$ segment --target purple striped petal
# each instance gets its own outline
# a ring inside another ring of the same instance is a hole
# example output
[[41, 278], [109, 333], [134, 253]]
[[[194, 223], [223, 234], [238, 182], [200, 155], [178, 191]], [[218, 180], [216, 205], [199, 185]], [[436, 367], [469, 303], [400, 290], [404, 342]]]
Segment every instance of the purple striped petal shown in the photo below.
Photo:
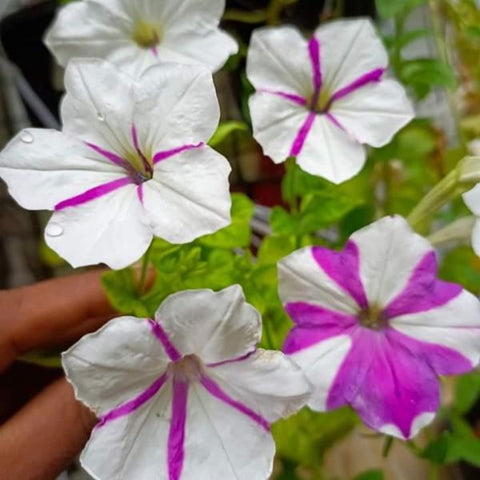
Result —
[[96, 428], [102, 427], [109, 422], [132, 413], [142, 406], [152, 398], [162, 387], [165, 384], [167, 377], [166, 373], [160, 377], [138, 396], [131, 400], [116, 408], [99, 418], [99, 422], [96, 426]]
[[384, 311], [387, 318], [393, 318], [402, 315], [410, 314], [427, 311], [444, 305], [462, 293], [462, 286], [452, 283], [444, 282], [436, 278], [437, 270], [437, 264], [435, 252], [431, 251], [425, 255], [421, 261], [417, 265], [404, 289], [391, 301]]
[[312, 256], [318, 264], [331, 279], [336, 282], [339, 287], [352, 296], [362, 310], [368, 307], [368, 300], [360, 276], [360, 269], [359, 250], [357, 246], [353, 241], [349, 240], [344, 247], [343, 251], [339, 252], [316, 246], [312, 247]]
[[143, 206], [143, 184], [139, 184], [137, 187], [137, 195], [140, 202]]
[[173, 387], [172, 410], [172, 415], [169, 432], [168, 441], [167, 452], [169, 480], [179, 480], [182, 472], [184, 460], [184, 449], [187, 408], [188, 389], [189, 385], [188, 382], [173, 380]]
[[218, 384], [209, 377], [205, 375], [203, 375], [200, 380], [203, 387], [214, 397], [248, 417], [263, 429], [268, 432], [270, 431], [270, 425], [268, 421], [260, 415], [258, 414], [242, 403], [232, 398], [225, 392], [221, 388]]
[[306, 98], [296, 94], [281, 91], [271, 90], [263, 88], [257, 90], [257, 92], [264, 93], [266, 93], [278, 96], [295, 103], [301, 106], [306, 106], [308, 102]]
[[319, 306], [310, 304], [303, 302], [286, 303], [285, 310], [296, 325], [289, 333], [283, 346], [282, 351], [287, 354], [291, 354], [309, 347], [326, 339], [336, 336], [350, 333], [352, 328], [357, 324], [357, 319], [353, 316], [329, 310]]
[[58, 211], [66, 208], [80, 205], [96, 199], [106, 195], [122, 187], [133, 183], [131, 177], [124, 177], [100, 185], [75, 196], [62, 201], [55, 205], [55, 210]]
[[168, 150], [155, 153], [153, 159], [153, 163], [155, 164], [172, 156], [187, 150], [198, 148], [204, 146], [204, 142], [200, 142], [196, 144], [188, 144]]
[[170, 340], [160, 324], [160, 323], [152, 319], [148, 319], [151, 326], [152, 332], [157, 338], [160, 342], [169, 358], [174, 362], [180, 360], [182, 357], [182, 355], [176, 348]]
[[377, 68], [362, 75], [351, 83], [335, 92], [330, 98], [325, 110], [328, 110], [332, 104], [334, 102], [350, 94], [364, 86], [371, 83], [379, 82], [385, 70], [384, 68]]
[[344, 131], [345, 132], [347, 132], [346, 128], [342, 125], [334, 115], [329, 112], [325, 112], [324, 114], [329, 121], [338, 128]]
[[97, 145], [87, 142], [85, 142], [87, 146], [88, 146], [95, 151], [113, 163], [124, 168], [128, 168], [129, 166], [128, 162], [124, 159], [113, 152], [104, 149]]
[[314, 121], [316, 117], [316, 113], [314, 112], [309, 113], [299, 131], [292, 145], [290, 152], [290, 156], [297, 156], [300, 154], [307, 137], [313, 125]]
[[243, 361], [247, 359], [255, 353], [256, 353], [256, 349], [252, 350], [254, 351], [249, 352], [246, 354], [235, 358], [207, 364], [207, 367], [212, 368], [213, 368], [227, 364], [231, 363], [235, 363]]
[[[313, 35], [309, 42], [308, 46], [310, 58], [312, 66], [314, 95], [318, 101], [318, 95], [322, 85], [322, 78], [320, 62], [320, 45], [318, 39]], [[314, 101], [314, 105], [318, 102]]]

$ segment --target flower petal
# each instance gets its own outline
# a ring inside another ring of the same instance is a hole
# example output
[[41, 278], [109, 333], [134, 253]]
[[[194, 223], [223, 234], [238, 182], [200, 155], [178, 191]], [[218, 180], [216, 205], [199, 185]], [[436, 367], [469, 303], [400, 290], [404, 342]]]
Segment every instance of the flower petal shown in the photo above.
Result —
[[433, 249], [427, 240], [414, 232], [403, 217], [397, 216], [383, 218], [356, 232], [351, 237], [351, 241], [356, 244], [360, 252], [360, 276], [370, 304], [385, 307], [404, 289], [418, 264]]
[[7, 182], [10, 193], [21, 206], [28, 209], [46, 209], [53, 210], [56, 204], [70, 197], [80, 194], [93, 187], [124, 177], [125, 173], [124, 169], [105, 158], [81, 142], [70, 136], [53, 130], [41, 129], [25, 129], [12, 139], [0, 155], [0, 176]]
[[155, 318], [162, 326], [168, 338], [178, 351], [184, 355], [195, 354], [206, 364], [219, 362], [240, 357], [253, 351], [261, 336], [261, 320], [258, 311], [246, 302], [241, 287], [237, 284], [217, 292], [210, 290], [190, 290], [170, 295], [161, 305], [157, 311]]
[[169, 360], [154, 334], [148, 321], [128, 316], [113, 319], [95, 333], [86, 335], [68, 350], [62, 354], [62, 363], [68, 379], [74, 386], [76, 397], [96, 412], [98, 416], [106, 414], [113, 409], [137, 396], [164, 373]]
[[480, 216], [480, 182], [476, 186], [462, 195], [464, 201], [467, 207], [471, 210], [474, 215]]
[[343, 97], [333, 103], [330, 111], [349, 133], [359, 141], [377, 147], [383, 146], [391, 140], [394, 134], [414, 118], [413, 108], [404, 89], [396, 80], [386, 79], [379, 82], [366, 85], [350, 94]]
[[134, 121], [136, 126], [140, 145], [153, 155], [159, 151], [169, 150], [182, 144], [195, 144], [201, 142], [207, 142], [214, 132], [218, 124], [220, 111], [211, 73], [205, 67], [170, 64], [164, 64], [160, 66], [153, 66], [144, 73], [136, 84], [134, 93], [135, 103]]
[[207, 146], [184, 151], [159, 162], [155, 166], [155, 170], [153, 179], [143, 184], [143, 204], [155, 235], [165, 239], [172, 243], [187, 243], [202, 235], [214, 232], [230, 224], [230, 210], [231, 202], [229, 192], [228, 175], [231, 169], [225, 158]]
[[131, 132], [134, 105], [133, 98], [133, 79], [124, 74], [107, 62], [99, 59], [73, 59], [68, 65], [65, 74], [65, 86], [67, 93], [63, 100], [61, 107], [61, 114], [64, 125], [63, 131], [71, 134], [84, 141], [114, 152], [122, 157], [133, 151]]
[[311, 247], [305, 247], [291, 254], [283, 259], [278, 263], [279, 281], [279, 294], [283, 304], [288, 304], [292, 302], [304, 302], [348, 315], [355, 315], [358, 311], [358, 306], [354, 299], [329, 275], [315, 259]]
[[147, 249], [152, 239], [152, 231], [147, 221], [141, 204], [137, 196], [136, 185], [130, 184], [88, 202], [56, 211], [51, 218], [46, 228], [46, 240], [47, 244], [74, 267], [103, 263], [115, 269], [124, 268], [139, 259]]
[[226, 363], [208, 369], [206, 374], [219, 384], [226, 393], [259, 414], [270, 423], [296, 412], [306, 404], [310, 396], [311, 388], [302, 371], [294, 362], [280, 352], [263, 350], [259, 349], [253, 354], [239, 361]]
[[167, 382], [156, 395], [138, 409], [128, 415], [123, 416], [94, 429], [90, 438], [80, 457], [80, 461], [84, 469], [96, 479], [131, 479], [154, 480], [170, 480], [168, 473], [167, 447], [172, 413], [172, 382]]
[[248, 416], [212, 395], [202, 385], [194, 384], [190, 387], [188, 406], [186, 435], [184, 449], [185, 453], [182, 478], [200, 480], [221, 480], [233, 478], [240, 480], [263, 480], [269, 477], [272, 470], [275, 447], [271, 434], [264, 429]]
[[252, 35], [248, 52], [247, 63], [247, 76], [256, 89], [265, 89], [282, 91], [307, 97], [311, 96], [313, 92], [313, 75], [307, 42], [297, 29], [289, 26], [255, 29]]
[[370, 19], [363, 18], [361, 19], [332, 21], [320, 26], [315, 32], [315, 36], [318, 40], [320, 45], [320, 63], [324, 87], [332, 94], [352, 83], [367, 72], [380, 68], [385, 68], [388, 64], [388, 58], [387, 53]]
[[473, 295], [465, 290], [448, 302], [430, 310], [411, 313], [394, 318], [390, 322], [392, 327], [410, 337], [429, 343], [449, 348], [460, 354], [471, 362], [471, 368], [480, 362], [480, 301]]
[[297, 156], [297, 163], [303, 170], [313, 175], [317, 175], [335, 183], [340, 183], [356, 175], [362, 168], [366, 159], [366, 155], [364, 147], [349, 135], [333, 116], [332, 114], [326, 114], [316, 116], [303, 146]]

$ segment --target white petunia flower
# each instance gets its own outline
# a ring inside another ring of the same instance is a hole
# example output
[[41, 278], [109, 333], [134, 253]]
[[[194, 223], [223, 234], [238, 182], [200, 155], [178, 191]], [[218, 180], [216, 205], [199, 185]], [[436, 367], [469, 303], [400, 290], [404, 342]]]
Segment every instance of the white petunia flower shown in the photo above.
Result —
[[204, 144], [215, 131], [219, 118], [219, 109], [211, 74], [204, 67], [167, 64], [152, 67], [136, 81], [101, 60], [72, 60], [67, 69], [65, 79], [67, 93], [62, 104], [61, 113], [64, 127], [62, 132], [42, 129], [27, 129], [19, 133], [0, 154], [0, 175], [7, 183], [11, 194], [23, 208], [56, 210], [46, 228], [46, 243], [75, 267], [103, 262], [113, 268], [122, 268], [139, 259], [148, 247], [154, 235], [173, 243], [184, 243], [228, 225], [230, 221], [230, 202], [228, 178], [230, 167], [226, 159]]
[[202, 64], [214, 72], [222, 67], [229, 56], [237, 52], [238, 46], [234, 39], [217, 27], [225, 7], [225, 0], [84, 0], [74, 2], [62, 8], [45, 38], [45, 42], [61, 65], [66, 65], [73, 57], [93, 57], [106, 59], [128, 73], [137, 76], [150, 66], [159, 62], [172, 62], [186, 64]]
[[284, 162], [287, 157], [296, 157], [300, 167], [311, 174], [321, 176], [338, 184], [357, 174], [365, 163], [366, 155], [364, 144], [379, 147], [389, 142], [394, 134], [414, 117], [413, 110], [402, 86], [394, 80], [385, 77], [388, 60], [387, 54], [370, 21], [365, 19], [335, 21], [319, 27], [309, 41], [305, 40], [298, 30], [289, 26], [258, 29], [253, 33], [247, 59], [247, 75], [257, 92], [249, 99], [254, 135], [266, 154], [276, 163]]
[[270, 476], [275, 448], [270, 431], [270, 423], [301, 408], [308, 401], [310, 386], [299, 367], [280, 352], [255, 349], [261, 333], [261, 319], [258, 311], [245, 302], [241, 287], [234, 285], [216, 293], [210, 290], [194, 290], [179, 292], [168, 297], [158, 309], [154, 320], [123, 317], [113, 320], [97, 332], [86, 336], [63, 354], [63, 366], [78, 398], [97, 413], [99, 422], [81, 456], [81, 464], [97, 480], [144, 480], [264, 480]]

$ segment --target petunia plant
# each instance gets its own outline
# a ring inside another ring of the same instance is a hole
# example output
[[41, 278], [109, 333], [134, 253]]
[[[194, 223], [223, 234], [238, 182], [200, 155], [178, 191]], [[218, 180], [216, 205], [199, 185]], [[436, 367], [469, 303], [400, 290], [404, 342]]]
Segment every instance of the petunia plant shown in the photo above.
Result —
[[[119, 316], [57, 356], [79, 399], [99, 418], [79, 461], [95, 480], [125, 479], [168, 480], [278, 480], [346, 478], [389, 478], [380, 471], [360, 472], [370, 466], [359, 455], [357, 468], [331, 461], [340, 438], [360, 451], [369, 439], [384, 457], [395, 456], [400, 441], [420, 467], [428, 460], [431, 479], [437, 478], [443, 466], [463, 460], [480, 466], [480, 441], [475, 435], [469, 414], [480, 400], [480, 161], [467, 146], [475, 130], [464, 118], [458, 98], [474, 81], [452, 91], [462, 79], [446, 52], [453, 34], [462, 36], [450, 10], [420, 0], [376, 1], [377, 18], [348, 18], [340, 7], [329, 11], [326, 1], [318, 22], [303, 18], [302, 2], [274, 0], [254, 10], [230, 8], [222, 0], [77, 0], [61, 7], [45, 37], [45, 43], [65, 72], [60, 131], [31, 128], [19, 132], [0, 153], [0, 174], [13, 198], [26, 209], [54, 211], [45, 226], [45, 244], [72, 266], [107, 265], [102, 284]], [[263, 205], [260, 188], [248, 181], [257, 173], [274, 169], [273, 193]], [[434, 59], [417, 56], [414, 44], [432, 38], [439, 53]], [[447, 121], [429, 107], [432, 93], [446, 95]], [[411, 30], [409, 20], [421, 10], [429, 15], [431, 28]], [[378, 455], [375, 467], [390, 465]], [[448, 21], [448, 36], [441, 28]]]

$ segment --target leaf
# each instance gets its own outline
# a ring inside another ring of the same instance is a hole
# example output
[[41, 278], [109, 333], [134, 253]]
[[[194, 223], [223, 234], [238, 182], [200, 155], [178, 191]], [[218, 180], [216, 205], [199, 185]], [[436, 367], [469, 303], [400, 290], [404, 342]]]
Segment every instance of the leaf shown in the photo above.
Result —
[[412, 10], [426, 2], [426, 0], [376, 0], [376, 7], [378, 12], [381, 17], [386, 18], [396, 16], [401, 14], [404, 16]]
[[282, 258], [286, 256], [295, 250], [297, 246], [296, 237], [287, 235], [276, 235], [274, 236], [269, 236], [265, 237], [258, 251], [257, 259], [259, 264], [275, 264]]
[[211, 138], [208, 143], [209, 146], [214, 147], [218, 146], [221, 143], [231, 134], [234, 132], [243, 131], [248, 131], [248, 127], [246, 123], [239, 121], [224, 121], [226, 122], [221, 122]]
[[440, 270], [440, 276], [444, 279], [448, 281], [459, 283], [474, 294], [480, 294], [480, 258], [476, 256], [471, 247], [459, 247], [447, 253], [442, 262]]
[[231, 213], [232, 221], [230, 225], [212, 234], [201, 237], [196, 242], [208, 246], [222, 248], [234, 248], [241, 247], [245, 248], [249, 246], [251, 233], [250, 222], [254, 212], [254, 204], [248, 197], [242, 194], [234, 193], [232, 196], [232, 204]]
[[459, 413], [467, 413], [474, 405], [480, 397], [480, 371], [476, 371], [462, 375], [456, 378], [455, 386], [454, 407]]
[[378, 469], [372, 469], [364, 472], [356, 476], [355, 476], [353, 480], [384, 480], [384, 474], [382, 470]]

